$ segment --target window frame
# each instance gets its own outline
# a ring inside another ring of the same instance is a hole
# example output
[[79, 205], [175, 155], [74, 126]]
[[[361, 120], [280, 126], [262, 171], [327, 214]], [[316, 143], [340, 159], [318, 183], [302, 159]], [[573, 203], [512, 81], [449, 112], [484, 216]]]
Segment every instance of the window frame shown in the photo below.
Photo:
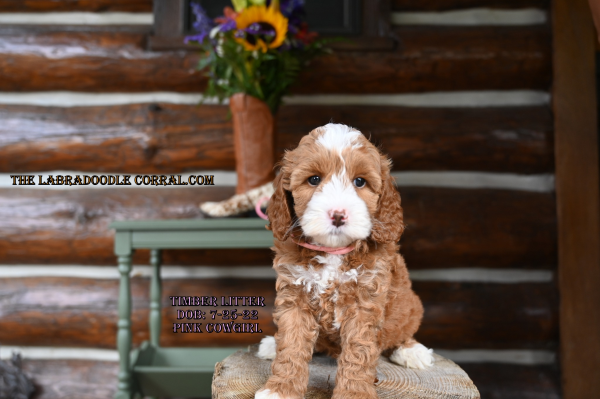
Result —
[[[333, 43], [329, 46], [335, 50], [348, 51], [389, 51], [395, 49], [397, 41], [390, 27], [391, 7], [391, 0], [361, 0], [362, 34], [347, 36], [349, 40]], [[154, 16], [154, 26], [153, 32], [148, 39], [148, 49], [154, 51], [184, 50], [193, 51], [198, 49], [197, 45], [184, 43], [186, 23], [186, 0], [154, 0], [153, 12]]]

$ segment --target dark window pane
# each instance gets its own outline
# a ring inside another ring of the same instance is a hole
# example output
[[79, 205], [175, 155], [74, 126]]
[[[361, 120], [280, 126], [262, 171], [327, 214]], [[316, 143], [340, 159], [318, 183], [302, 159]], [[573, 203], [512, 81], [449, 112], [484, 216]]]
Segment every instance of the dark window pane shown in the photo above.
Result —
[[215, 18], [223, 15], [223, 11], [226, 6], [232, 7], [233, 8], [232, 4], [230, 0], [203, 0], [199, 2], [206, 11], [211, 18]]
[[307, 19], [310, 29], [320, 33], [333, 34], [356, 34], [360, 33], [360, 0], [306, 0], [306, 5]]

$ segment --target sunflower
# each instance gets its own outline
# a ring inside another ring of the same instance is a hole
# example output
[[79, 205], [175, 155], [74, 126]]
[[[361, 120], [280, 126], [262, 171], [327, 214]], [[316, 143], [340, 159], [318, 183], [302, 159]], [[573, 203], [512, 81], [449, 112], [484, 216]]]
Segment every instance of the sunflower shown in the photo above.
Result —
[[260, 6], [251, 6], [244, 9], [235, 19], [238, 30], [242, 35], [242, 37], [236, 37], [236, 40], [243, 45], [246, 50], [253, 51], [259, 49], [264, 52], [269, 49], [278, 47], [284, 42], [288, 26], [288, 19], [283, 16], [279, 10], [278, 1], [272, 1], [270, 7]]

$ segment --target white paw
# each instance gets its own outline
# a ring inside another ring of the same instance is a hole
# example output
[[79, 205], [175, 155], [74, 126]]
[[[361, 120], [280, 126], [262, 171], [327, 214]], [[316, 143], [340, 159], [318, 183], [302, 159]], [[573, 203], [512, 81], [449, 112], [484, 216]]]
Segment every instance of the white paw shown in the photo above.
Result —
[[275, 358], [276, 354], [276, 344], [275, 340], [273, 336], [267, 336], [261, 340], [257, 354], [258, 357], [262, 359], [271, 360]]
[[207, 214], [211, 216], [216, 217], [228, 216], [227, 211], [227, 210], [223, 205], [221, 202], [206, 202], [200, 205], [200, 209]]
[[425, 347], [424, 345], [418, 343], [409, 348], [400, 347], [394, 351], [390, 358], [391, 361], [404, 367], [418, 369], [425, 369], [433, 365], [433, 350]]
[[273, 393], [268, 389], [264, 389], [259, 391], [255, 393], [255, 399], [283, 399], [280, 395], [274, 392]]

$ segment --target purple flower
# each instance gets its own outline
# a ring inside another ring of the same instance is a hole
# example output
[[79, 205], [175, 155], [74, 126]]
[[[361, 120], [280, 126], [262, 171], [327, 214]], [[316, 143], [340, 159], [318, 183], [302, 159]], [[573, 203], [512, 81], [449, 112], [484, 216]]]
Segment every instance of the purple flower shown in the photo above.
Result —
[[292, 16], [293, 14], [298, 13], [304, 14], [304, 0], [282, 0], [280, 3], [280, 10], [283, 15], [288, 18]]
[[201, 32], [203, 33], [193, 35], [185, 36], [184, 41], [185, 44], [187, 44], [191, 42], [195, 42], [202, 43], [207, 36], [208, 34], [204, 32]]
[[251, 34], [256, 35], [275, 36], [276, 32], [272, 29], [265, 29], [259, 24], [261, 23], [254, 23], [250, 25], [245, 29], [244, 30], [245, 32]]
[[202, 43], [206, 37], [210, 34], [211, 29], [215, 26], [214, 22], [208, 16], [205, 11], [200, 4], [194, 3], [189, 4], [195, 17], [195, 21], [193, 22], [192, 27], [196, 34], [185, 37], [184, 41], [186, 44], [192, 41], [196, 41]]
[[219, 31], [223, 32], [227, 32], [233, 30], [237, 28], [237, 25], [235, 20], [230, 18], [227, 18], [226, 22], [222, 23], [219, 29]]
[[281, 0], [280, 6], [280, 10], [283, 15], [288, 19], [288, 29], [292, 34], [296, 34], [300, 30], [300, 26], [304, 23], [306, 19], [305, 6], [304, 0]]

